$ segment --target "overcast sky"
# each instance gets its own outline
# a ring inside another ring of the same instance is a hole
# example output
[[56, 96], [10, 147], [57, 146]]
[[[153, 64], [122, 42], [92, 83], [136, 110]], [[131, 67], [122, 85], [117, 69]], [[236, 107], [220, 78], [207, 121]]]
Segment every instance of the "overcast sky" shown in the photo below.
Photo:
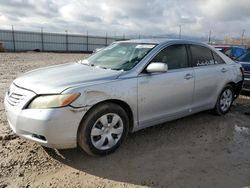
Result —
[[45, 31], [60, 32], [67, 30], [72, 33], [86, 33], [87, 29], [89, 33], [98, 34], [105, 34], [107, 31], [109, 35], [138, 34], [151, 34], [155, 35], [162, 34], [179, 34], [179, 25], [182, 25], [182, 34], [200, 37], [204, 37], [208, 35], [209, 30], [212, 30], [212, 35], [218, 38], [231, 37], [240, 37], [244, 28], [246, 31], [245, 37], [250, 37], [250, 0], [0, 0], [0, 29], [10, 29], [13, 23], [15, 29], [20, 30], [24, 30], [39, 31], [42, 26]]

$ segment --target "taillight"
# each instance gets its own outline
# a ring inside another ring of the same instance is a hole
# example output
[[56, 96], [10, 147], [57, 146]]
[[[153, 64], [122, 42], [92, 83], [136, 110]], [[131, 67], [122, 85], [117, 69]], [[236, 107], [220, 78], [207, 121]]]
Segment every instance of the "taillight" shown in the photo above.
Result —
[[240, 67], [240, 72], [241, 70], [242, 75], [244, 75], [244, 68], [242, 67]]

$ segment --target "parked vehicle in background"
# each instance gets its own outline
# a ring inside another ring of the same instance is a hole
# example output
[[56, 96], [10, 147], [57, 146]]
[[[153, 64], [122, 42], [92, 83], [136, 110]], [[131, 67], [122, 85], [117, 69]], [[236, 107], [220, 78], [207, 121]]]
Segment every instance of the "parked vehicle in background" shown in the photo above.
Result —
[[227, 49], [231, 46], [229, 45], [214, 45], [212, 46], [218, 50], [218, 51], [222, 52], [226, 49]]
[[232, 59], [233, 59], [233, 60], [242, 55], [245, 53], [246, 53], [247, 50], [245, 48], [236, 46], [224, 45], [214, 45], [215, 48], [223, 53]]
[[234, 100], [240, 93], [243, 80], [241, 65], [233, 61], [210, 46], [202, 43], [183, 40], [162, 40], [135, 40], [116, 42], [82, 61], [44, 68], [28, 72], [14, 80], [5, 96], [4, 102], [9, 124], [13, 131], [19, 135], [45, 146], [55, 148], [70, 148], [79, 146], [89, 154], [98, 155], [104, 155], [116, 150], [125, 139], [129, 131], [132, 132], [168, 121], [190, 115], [205, 110], [213, 109], [219, 116], [228, 112]]
[[248, 51], [248, 52], [237, 58], [236, 61], [240, 63], [244, 69], [244, 78], [243, 91], [250, 91], [250, 51]]

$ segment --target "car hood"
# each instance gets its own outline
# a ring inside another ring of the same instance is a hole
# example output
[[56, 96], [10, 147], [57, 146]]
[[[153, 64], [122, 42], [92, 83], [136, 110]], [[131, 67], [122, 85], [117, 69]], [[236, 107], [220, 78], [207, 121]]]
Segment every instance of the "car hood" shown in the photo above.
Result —
[[14, 80], [14, 84], [20, 87], [31, 90], [38, 94], [60, 93], [64, 90], [78, 85], [84, 84], [87, 82], [104, 82], [116, 79], [121, 73], [121, 71], [117, 71], [108, 69], [104, 69], [81, 64], [79, 63], [67, 63], [69, 64], [64, 64], [43, 68], [37, 69], [26, 73]]
[[241, 64], [245, 71], [250, 71], [250, 62], [238, 62]]

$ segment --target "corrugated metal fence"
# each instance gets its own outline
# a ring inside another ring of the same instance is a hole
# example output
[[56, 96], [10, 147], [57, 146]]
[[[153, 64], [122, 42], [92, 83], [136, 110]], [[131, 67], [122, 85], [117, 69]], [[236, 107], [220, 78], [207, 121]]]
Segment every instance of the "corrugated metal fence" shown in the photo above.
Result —
[[2, 43], [5, 51], [12, 51], [12, 52], [37, 50], [38, 51], [44, 51], [67, 52], [84, 52], [93, 51], [94, 49], [104, 47], [117, 40], [123, 40], [121, 39], [106, 36], [104, 37], [97, 36], [87, 35], [67, 34], [69, 33], [62, 34], [58, 33], [38, 32], [21, 31], [7, 30], [0, 30], [0, 43]]

